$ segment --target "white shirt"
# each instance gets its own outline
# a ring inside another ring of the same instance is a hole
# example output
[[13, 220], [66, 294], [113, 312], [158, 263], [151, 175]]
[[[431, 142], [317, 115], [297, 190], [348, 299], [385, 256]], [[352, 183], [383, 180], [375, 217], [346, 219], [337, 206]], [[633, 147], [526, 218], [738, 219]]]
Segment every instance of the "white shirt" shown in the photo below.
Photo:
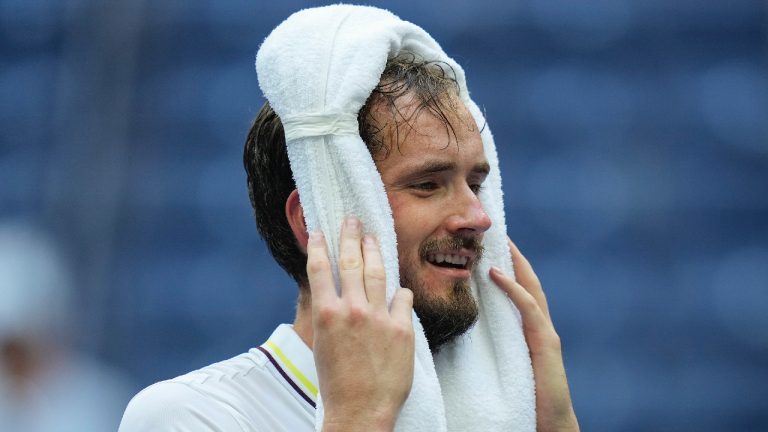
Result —
[[118, 432], [189, 432], [196, 431], [224, 432], [241, 431], [245, 432], [260, 431], [313, 432], [314, 428], [315, 407], [318, 391], [317, 379], [312, 352], [290, 325], [281, 324], [264, 344], [236, 357], [208, 366], [173, 379], [151, 385], [136, 395], [127, 406]]

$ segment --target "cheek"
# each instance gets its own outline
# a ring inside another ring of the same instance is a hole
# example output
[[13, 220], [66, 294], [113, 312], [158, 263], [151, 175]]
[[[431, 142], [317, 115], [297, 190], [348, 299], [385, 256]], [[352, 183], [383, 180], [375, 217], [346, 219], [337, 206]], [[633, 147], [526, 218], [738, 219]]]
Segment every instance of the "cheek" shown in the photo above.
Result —
[[427, 211], [412, 197], [395, 194], [390, 194], [388, 197], [394, 220], [395, 230], [398, 243], [398, 251], [400, 255], [415, 253], [413, 250], [418, 248], [422, 241], [430, 235], [430, 225], [436, 216]]
[[401, 245], [409, 236], [407, 232], [409, 224], [405, 222], [409, 219], [408, 210], [409, 209], [407, 205], [406, 200], [396, 194], [389, 194], [388, 198], [394, 221], [394, 227], [398, 242], [398, 250]]

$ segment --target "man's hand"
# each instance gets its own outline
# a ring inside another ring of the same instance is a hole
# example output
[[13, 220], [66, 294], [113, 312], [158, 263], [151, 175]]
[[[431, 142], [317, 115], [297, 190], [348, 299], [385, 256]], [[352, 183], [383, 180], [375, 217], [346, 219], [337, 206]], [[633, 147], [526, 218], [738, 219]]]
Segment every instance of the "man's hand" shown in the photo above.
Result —
[[355, 218], [346, 218], [341, 233], [339, 268], [341, 296], [336, 293], [324, 239], [321, 233], [311, 233], [307, 249], [308, 257], [307, 268], [312, 298], [313, 350], [319, 381], [320, 391], [325, 405], [324, 431], [339, 430], [391, 431], [401, 408], [411, 389], [414, 363], [414, 334], [411, 321], [412, 307], [412, 291], [402, 288], [397, 291], [389, 309], [385, 297], [385, 271], [377, 242], [371, 237], [362, 238], [361, 223]]
[[538, 278], [527, 260], [508, 238], [508, 243], [511, 254], [517, 280], [505, 275], [495, 267], [489, 272], [493, 281], [506, 292], [521, 313], [525, 338], [531, 354], [536, 390], [537, 431], [578, 431], [579, 427], [572, 404], [563, 362], [560, 340], [550, 317], [546, 299]]

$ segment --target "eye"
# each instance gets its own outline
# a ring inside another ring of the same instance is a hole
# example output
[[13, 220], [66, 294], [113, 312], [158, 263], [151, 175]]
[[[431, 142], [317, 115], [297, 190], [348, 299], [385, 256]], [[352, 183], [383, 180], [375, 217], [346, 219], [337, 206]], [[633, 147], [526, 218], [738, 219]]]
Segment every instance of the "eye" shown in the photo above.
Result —
[[436, 190], [438, 186], [437, 183], [429, 181], [430, 182], [425, 182], [417, 183], [412, 185], [411, 188], [421, 191], [431, 191]]
[[484, 187], [482, 183], [479, 183], [475, 184], [470, 184], [469, 186], [470, 188], [476, 195], [479, 194], [481, 190], [483, 190]]

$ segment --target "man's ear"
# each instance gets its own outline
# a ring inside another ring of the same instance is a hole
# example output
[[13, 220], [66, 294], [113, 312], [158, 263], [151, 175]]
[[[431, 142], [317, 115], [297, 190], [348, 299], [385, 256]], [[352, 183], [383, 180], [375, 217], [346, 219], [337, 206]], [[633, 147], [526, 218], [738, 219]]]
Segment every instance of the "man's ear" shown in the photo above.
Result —
[[286, 201], [285, 208], [286, 217], [299, 246], [302, 251], [306, 254], [308, 235], [303, 212], [303, 208], [300, 202], [298, 190], [294, 189], [290, 194]]

